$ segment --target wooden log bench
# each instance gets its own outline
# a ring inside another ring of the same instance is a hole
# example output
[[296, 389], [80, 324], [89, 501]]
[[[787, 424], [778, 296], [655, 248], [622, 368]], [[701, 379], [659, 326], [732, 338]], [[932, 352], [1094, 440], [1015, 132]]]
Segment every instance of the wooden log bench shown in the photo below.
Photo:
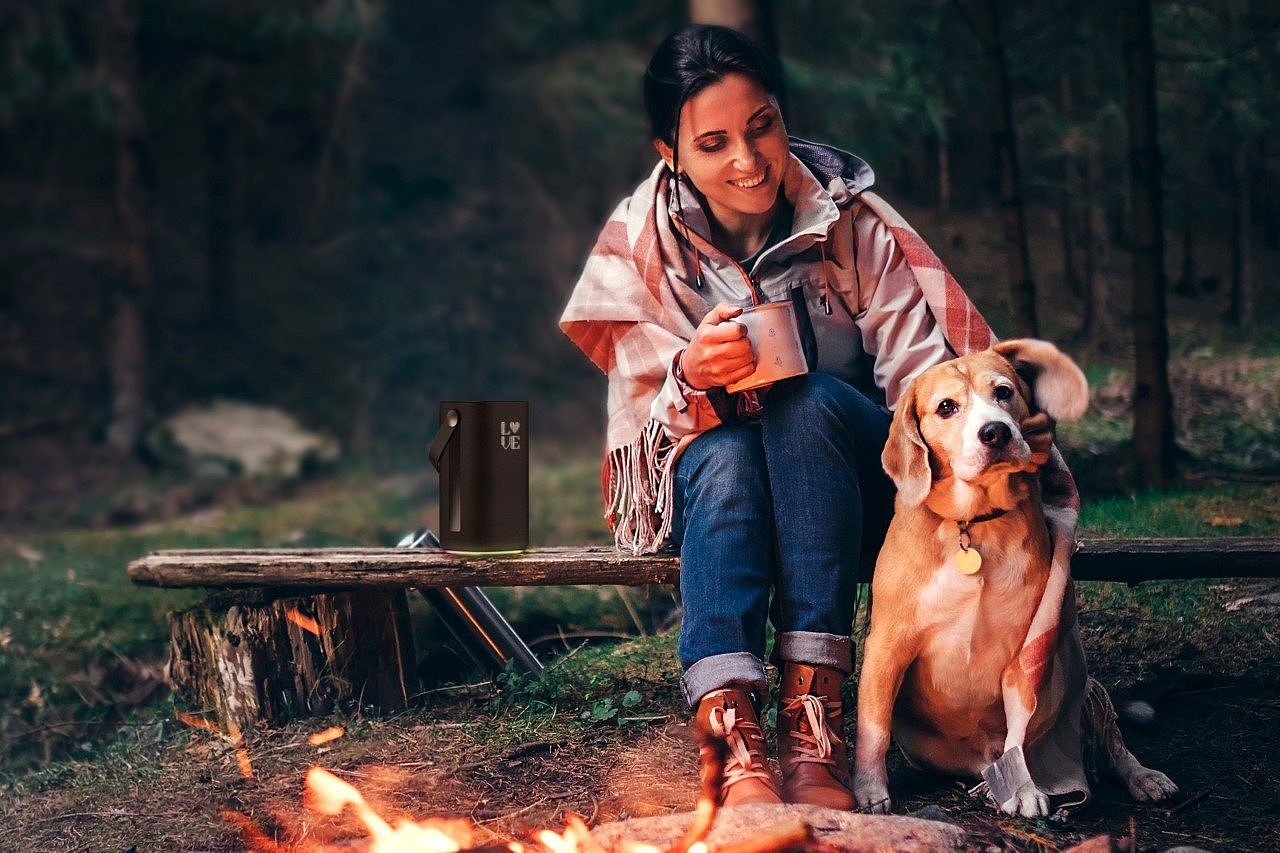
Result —
[[[168, 671], [170, 682], [194, 704], [216, 711], [223, 723], [251, 729], [358, 703], [392, 711], [404, 709], [418, 689], [405, 590], [489, 586], [673, 584], [678, 580], [679, 558], [665, 555], [628, 556], [608, 547], [534, 549], [518, 555], [493, 558], [463, 557], [432, 549], [364, 548], [181, 550], [158, 551], [129, 563], [128, 576], [136, 584], [170, 588], [207, 588], [215, 591], [205, 606], [170, 615], [171, 649]], [[1208, 538], [1200, 539], [1084, 540], [1072, 564], [1076, 580], [1138, 582], [1175, 578], [1280, 577], [1280, 538]]]

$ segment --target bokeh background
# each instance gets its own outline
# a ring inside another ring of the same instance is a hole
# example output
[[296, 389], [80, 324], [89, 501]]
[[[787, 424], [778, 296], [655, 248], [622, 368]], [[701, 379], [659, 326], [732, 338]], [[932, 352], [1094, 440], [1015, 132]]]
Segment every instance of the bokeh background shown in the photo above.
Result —
[[[34, 0], [5, 3], [0, 94], [0, 519], [29, 523], [150, 513], [148, 505], [111, 507], [109, 494], [123, 479], [169, 469], [153, 428], [182, 407], [224, 398], [278, 407], [339, 442], [342, 461], [386, 471], [421, 464], [440, 399], [516, 397], [534, 403], [539, 442], [586, 443], [600, 438], [603, 384], [554, 324], [597, 229], [611, 208], [652, 166], [638, 83], [651, 47], [691, 14], [688, 2], [423, 2], [251, 0], [75, 3]], [[1002, 336], [1013, 334], [999, 208], [999, 171], [981, 4], [933, 0], [871, 5], [800, 0], [779, 4], [711, 3], [763, 30], [782, 58], [790, 131], [858, 152], [877, 169], [879, 191], [904, 208], [959, 276]], [[1154, 14], [1171, 322], [1231, 323], [1230, 338], [1256, 341], [1273, 313], [1280, 210], [1275, 3], [1155, 2]], [[1006, 7], [1000, 26], [1042, 333], [1083, 354], [1124, 355], [1131, 348], [1126, 97], [1123, 51], [1113, 4], [1047, 1]]]
[[[434, 479], [425, 455], [441, 399], [526, 398], [532, 405], [535, 542], [606, 541], [596, 485], [604, 422], [604, 381], [555, 325], [585, 256], [608, 212], [653, 166], [640, 95], [640, 74], [654, 45], [693, 14], [739, 22], [777, 52], [785, 75], [784, 109], [791, 133], [855, 151], [874, 166], [878, 191], [901, 209], [949, 265], [1002, 337], [1024, 330], [1030, 318], [1013, 294], [1032, 292], [1036, 327], [1084, 363], [1095, 394], [1089, 416], [1060, 435], [1086, 493], [1086, 523], [1115, 535], [1275, 533], [1280, 461], [1280, 341], [1276, 316], [1280, 251], [1280, 9], [1264, 0], [1043, 1], [1016, 3], [972, 0], [683, 2], [356, 0], [10, 0], [0, 6], [0, 725], [0, 757], [31, 767], [71, 754], [163, 698], [164, 613], [192, 598], [128, 587], [123, 565], [153, 547], [184, 545], [393, 544], [407, 528], [434, 521]], [[1149, 182], [1133, 181], [1133, 51], [1120, 10], [1150, 12], [1159, 139], [1163, 271], [1152, 281], [1167, 310], [1134, 318], [1134, 203]], [[604, 591], [585, 598], [541, 592], [538, 607], [504, 598], [530, 632], [658, 630], [671, 610]], [[1150, 439], [1134, 440], [1135, 334], [1166, 338], [1172, 396], [1160, 405], [1177, 441], [1160, 492], [1138, 463]], [[214, 451], [183, 431], [181, 417], [206, 417], [190, 430], [246, 436]], [[1025, 224], [1027, 252], [1005, 237], [1014, 214]], [[1018, 183], [1001, 186], [1015, 139]], [[1011, 252], [1026, 272], [1010, 282]]]

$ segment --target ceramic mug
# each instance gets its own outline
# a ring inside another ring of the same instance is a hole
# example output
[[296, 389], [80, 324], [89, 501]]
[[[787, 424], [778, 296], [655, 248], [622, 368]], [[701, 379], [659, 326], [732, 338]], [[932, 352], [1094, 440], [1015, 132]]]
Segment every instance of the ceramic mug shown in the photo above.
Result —
[[791, 377], [807, 373], [808, 369], [796, 318], [794, 302], [780, 301], [746, 307], [739, 316], [730, 321], [744, 326], [756, 358], [755, 371], [745, 378], [726, 386], [726, 392], [733, 393], [757, 388]]

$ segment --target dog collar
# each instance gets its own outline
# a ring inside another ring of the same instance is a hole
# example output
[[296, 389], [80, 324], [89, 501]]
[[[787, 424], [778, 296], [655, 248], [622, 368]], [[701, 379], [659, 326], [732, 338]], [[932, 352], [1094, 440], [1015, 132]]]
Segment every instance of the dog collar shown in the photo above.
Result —
[[971, 525], [995, 519], [1004, 515], [1007, 511], [1003, 509], [998, 509], [989, 513], [976, 516], [967, 520], [956, 520], [959, 531], [959, 549], [955, 554], [953, 558], [958, 569], [965, 575], [975, 575], [982, 567], [982, 557], [976, 548], [972, 546], [971, 537], [968, 530]]

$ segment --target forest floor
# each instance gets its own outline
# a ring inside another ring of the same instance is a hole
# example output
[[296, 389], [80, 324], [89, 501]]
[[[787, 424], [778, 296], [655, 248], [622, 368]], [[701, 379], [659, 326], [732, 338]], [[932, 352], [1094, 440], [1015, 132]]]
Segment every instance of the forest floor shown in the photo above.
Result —
[[[695, 762], [680, 698], [670, 591], [572, 588], [491, 591], [499, 606], [527, 638], [550, 638], [537, 647], [550, 669], [543, 680], [477, 677], [456, 667], [426, 607], [415, 608], [421, 672], [430, 684], [408, 713], [382, 719], [361, 710], [247, 735], [238, 750], [224, 736], [179, 722], [178, 713], [195, 711], [168, 694], [161, 677], [166, 639], [165, 612], [194, 603], [193, 592], [133, 588], [123, 578], [127, 561], [156, 547], [389, 545], [430, 516], [433, 477], [418, 471], [381, 479], [358, 473], [295, 487], [284, 498], [248, 483], [213, 493], [197, 512], [171, 510], [161, 499], [130, 493], [100, 499], [74, 517], [81, 523], [0, 533], [0, 825], [9, 827], [0, 849], [232, 850], [246, 847], [237, 813], [283, 843], [321, 844], [360, 836], [351, 818], [320, 818], [302, 808], [302, 777], [311, 764], [325, 767], [355, 784], [385, 816], [459, 816], [475, 821], [482, 837], [512, 839], [534, 827], [559, 827], [564, 811], [580, 812], [593, 822], [685, 810], [693, 803]], [[1157, 710], [1153, 724], [1124, 729], [1133, 752], [1180, 783], [1183, 792], [1171, 804], [1137, 805], [1111, 783], [1099, 784], [1090, 803], [1053, 822], [999, 817], [952, 784], [891, 764], [896, 814], [936, 805], [970, 832], [976, 849], [1053, 850], [1100, 833], [1135, 835], [1140, 849], [1164, 850], [1182, 843], [1219, 851], [1280, 848], [1280, 582], [1218, 580], [1140, 584], [1079, 584], [1081, 629], [1092, 672], [1123, 702], [1146, 700]], [[1185, 331], [1175, 338], [1175, 412], [1188, 480], [1174, 491], [1128, 495], [1119, 486], [1128, 453], [1127, 381], [1123, 366], [1100, 359], [1085, 366], [1095, 393], [1086, 419], [1060, 427], [1059, 437], [1086, 495], [1081, 536], [1280, 536], [1280, 353]], [[535, 544], [608, 541], [597, 506], [598, 459], [580, 449], [547, 452], [534, 460], [531, 527]], [[636, 638], [609, 645], [556, 641], [559, 631], [629, 634]], [[314, 747], [307, 736], [330, 725], [343, 727], [342, 738]], [[111, 509], [139, 505], [143, 520]]]
[[[38, 850], [234, 850], [245, 848], [244, 821], [281, 844], [310, 849], [366, 836], [350, 812], [339, 818], [320, 817], [303, 809], [302, 781], [308, 766], [321, 766], [356, 786], [384, 818], [460, 817], [474, 822], [480, 839], [525, 841], [536, 827], [562, 828], [564, 811], [580, 812], [590, 823], [690, 810], [696, 789], [694, 748], [678, 695], [673, 633], [669, 632], [607, 647], [574, 648], [550, 661], [548, 676], [537, 681], [511, 677], [434, 689], [420, 697], [412, 712], [382, 719], [355, 713], [305, 721], [246, 737], [239, 748], [218, 733], [195, 729], [158, 712], [128, 724], [107, 745], [9, 782], [0, 800], [0, 823], [11, 828], [0, 848]], [[1093, 673], [1111, 688], [1119, 703], [1138, 697], [1153, 704], [1156, 720], [1144, 728], [1125, 727], [1126, 742], [1143, 761], [1168, 773], [1183, 789], [1170, 804], [1140, 805], [1113, 783], [1096, 785], [1093, 801], [1052, 822], [1001, 816], [966, 795], [960, 785], [911, 771], [895, 755], [889, 768], [897, 815], [925, 808], [969, 831], [974, 850], [1055, 850], [1095, 835], [1136, 836], [1140, 850], [1165, 850], [1183, 843], [1213, 850], [1280, 849], [1280, 628], [1276, 614], [1278, 582], [1148, 583], [1133, 590], [1117, 584], [1081, 584], [1081, 626]], [[345, 736], [321, 746], [311, 745], [309, 734], [339, 725]]]

